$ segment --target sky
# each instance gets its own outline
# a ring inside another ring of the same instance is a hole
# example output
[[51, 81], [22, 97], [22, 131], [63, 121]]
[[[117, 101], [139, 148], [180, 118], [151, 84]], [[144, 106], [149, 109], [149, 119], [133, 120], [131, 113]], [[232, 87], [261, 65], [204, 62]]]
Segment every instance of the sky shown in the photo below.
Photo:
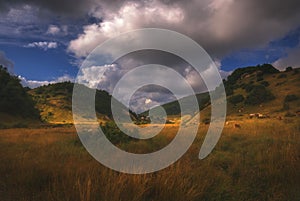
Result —
[[[209, 54], [219, 69], [221, 76], [225, 77], [236, 68], [265, 63], [270, 63], [280, 70], [284, 70], [287, 66], [300, 67], [300, 62], [298, 58], [300, 54], [300, 2], [296, 0], [281, 1], [277, 0], [191, 0], [187, 1], [173, 0], [80, 0], [75, 3], [71, 0], [12, 0], [14, 1], [0, 0], [0, 64], [6, 66], [12, 74], [19, 76], [23, 85], [33, 88], [41, 85], [69, 80], [73, 81], [82, 62], [93, 49], [106, 40], [128, 31], [143, 28], [160, 28], [172, 30], [186, 35], [201, 45]], [[110, 91], [117, 79], [121, 77], [127, 69], [156, 60], [177, 70], [191, 83], [198, 78], [185, 62], [173, 56], [150, 51], [145, 53], [138, 52], [121, 59], [117, 65], [111, 65], [110, 71], [106, 75], [106, 83], [102, 83], [105, 90]], [[141, 90], [134, 102], [147, 102], [150, 106], [168, 100], [168, 96], [152, 92], [145, 96], [145, 91]], [[204, 90], [199, 86], [195, 86], [199, 91]]]

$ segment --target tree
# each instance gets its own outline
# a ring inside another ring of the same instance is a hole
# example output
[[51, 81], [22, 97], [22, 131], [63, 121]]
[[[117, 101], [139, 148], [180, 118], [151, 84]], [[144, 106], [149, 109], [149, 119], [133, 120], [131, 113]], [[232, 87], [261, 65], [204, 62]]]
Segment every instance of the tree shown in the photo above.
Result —
[[24, 89], [20, 83], [20, 81], [16, 76], [10, 75], [7, 71], [7, 69], [2, 66], [0, 66], [0, 97], [1, 95], [0, 102], [0, 112], [6, 113], [14, 115], [20, 115], [24, 117], [34, 118], [38, 118], [39, 117], [39, 113], [36, 108], [35, 110], [35, 105], [30, 95], [27, 94], [26, 89]]
[[294, 71], [292, 70], [294, 69], [290, 66], [286, 68], [285, 71], [286, 72]]

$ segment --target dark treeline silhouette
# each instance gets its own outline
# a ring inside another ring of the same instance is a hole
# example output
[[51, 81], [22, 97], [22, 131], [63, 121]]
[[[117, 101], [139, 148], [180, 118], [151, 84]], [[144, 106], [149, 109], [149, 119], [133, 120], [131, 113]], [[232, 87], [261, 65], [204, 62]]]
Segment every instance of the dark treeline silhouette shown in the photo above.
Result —
[[0, 111], [1, 113], [5, 113], [13, 115], [18, 115], [27, 118], [39, 118], [39, 114], [38, 110], [34, 107], [35, 104], [31, 96], [27, 93], [25, 88], [22, 86], [18, 77], [12, 75], [8, 73], [7, 69], [1, 65], [0, 66]]

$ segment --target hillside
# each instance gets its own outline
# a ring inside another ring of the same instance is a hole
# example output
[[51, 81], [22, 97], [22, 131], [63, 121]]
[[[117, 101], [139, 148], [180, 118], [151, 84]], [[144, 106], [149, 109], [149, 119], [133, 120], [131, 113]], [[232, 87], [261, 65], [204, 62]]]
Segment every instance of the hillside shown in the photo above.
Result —
[[[224, 85], [227, 96], [227, 119], [237, 119], [248, 118], [249, 114], [256, 113], [260, 113], [269, 116], [281, 118], [286, 117], [291, 117], [299, 115], [300, 107], [300, 90], [298, 86], [300, 86], [300, 69], [294, 69], [290, 67], [284, 72], [279, 71], [269, 64], [262, 64], [264, 65], [253, 66], [237, 69], [224, 81]], [[203, 122], [209, 121], [210, 115], [210, 102], [208, 93], [196, 94], [201, 112], [201, 118]], [[179, 118], [180, 108], [177, 100], [163, 105], [169, 115], [174, 119]]]
[[271, 117], [281, 117], [279, 118], [298, 116], [300, 109], [300, 69], [287, 68], [287, 71], [279, 72], [265, 73], [258, 70], [251, 72], [246, 72], [242, 74], [232, 83], [230, 85], [233, 93], [228, 96], [228, 116], [235, 117], [246, 115], [253, 113], [261, 113]]
[[[32, 95], [36, 103], [36, 108], [40, 111], [41, 119], [45, 122], [56, 124], [68, 124], [73, 123], [72, 108], [72, 96], [73, 88], [74, 84], [70, 82], [64, 82], [62, 83], [57, 83], [39, 87], [31, 90], [28, 93]], [[104, 122], [112, 119], [111, 108], [111, 101], [112, 97], [107, 91], [97, 90], [95, 97], [95, 108], [99, 122]], [[123, 104], [119, 103], [120, 108], [127, 111], [127, 108]], [[86, 90], [90, 89], [84, 86]]]
[[12, 126], [16, 127], [21, 126], [22, 123], [27, 122], [35, 121], [39, 121], [39, 115], [38, 111], [34, 108], [34, 102], [29, 94], [27, 94], [26, 89], [22, 87], [19, 80], [16, 76], [10, 75], [6, 69], [2, 66], [0, 66], [0, 117], [1, 121], [0, 123], [0, 127]]
[[[224, 81], [227, 97], [227, 120], [248, 118], [251, 113], [260, 113], [270, 117], [283, 118], [288, 118], [298, 116], [300, 111], [300, 90], [298, 86], [300, 85], [300, 69], [287, 68], [285, 72], [280, 72], [272, 66], [268, 64], [253, 66], [237, 69]], [[11, 75], [1, 66], [0, 69], [0, 95], [1, 93], [0, 107], [1, 127], [12, 126], [16, 127], [30, 123], [42, 121], [47, 123], [58, 124], [69, 124], [73, 122], [72, 111], [72, 99], [73, 83], [67, 82], [51, 84], [33, 89], [29, 89], [22, 87], [18, 78]], [[111, 102], [112, 96], [105, 91], [97, 90], [96, 95], [95, 107], [99, 122], [104, 122], [112, 120], [111, 107]], [[201, 111], [201, 117], [203, 122], [209, 122], [210, 114], [210, 101], [208, 92], [196, 95]], [[163, 105], [170, 119], [177, 120], [180, 114], [180, 108], [178, 102], [174, 101]], [[120, 103], [120, 109], [125, 111], [129, 110], [124, 105]], [[134, 113], [130, 112], [133, 120], [137, 120]], [[146, 110], [142, 115], [148, 115]]]

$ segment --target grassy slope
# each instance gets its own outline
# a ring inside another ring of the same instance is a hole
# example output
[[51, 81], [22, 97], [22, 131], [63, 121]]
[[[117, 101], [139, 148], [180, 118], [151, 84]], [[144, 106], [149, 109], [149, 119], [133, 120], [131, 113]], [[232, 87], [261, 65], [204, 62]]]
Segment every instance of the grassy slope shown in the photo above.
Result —
[[[284, 117], [288, 113], [294, 114], [295, 112], [300, 111], [300, 72], [295, 74], [295, 70], [290, 72], [281, 72], [277, 74], [273, 74], [265, 75], [263, 81], [267, 81], [270, 85], [266, 88], [271, 91], [275, 98], [276, 99], [254, 106], [248, 105], [241, 103], [234, 105], [228, 102], [227, 105], [227, 119], [239, 119], [248, 118], [249, 113], [260, 113], [267, 114], [271, 117]], [[290, 110], [283, 110], [283, 105], [286, 95], [292, 95], [291, 94], [298, 95], [299, 99], [290, 103], [289, 102]], [[253, 73], [253, 75], [247, 78], [238, 81], [238, 84], [248, 83], [252, 81], [257, 84], [261, 83], [261, 81], [257, 82], [256, 77]], [[234, 95], [241, 94], [245, 97], [247, 96], [247, 92], [240, 87], [234, 90]], [[210, 107], [206, 107], [201, 113], [205, 117], [209, 117], [210, 111]], [[279, 78], [279, 77], [284, 74], [287, 77]], [[242, 108], [242, 112], [238, 111]]]
[[28, 92], [33, 96], [36, 103], [36, 108], [40, 111], [41, 119], [46, 122], [53, 123], [72, 123], [71, 98], [71, 91], [72, 87], [71, 83], [59, 83], [57, 84], [53, 84], [33, 89]]
[[[296, 114], [294, 113], [300, 110], [300, 69], [294, 70], [290, 72], [282, 72], [274, 74], [268, 74], [264, 75], [262, 81], [257, 81], [257, 77], [256, 73], [251, 74], [250, 77], [245, 78], [237, 82], [237, 85], [246, 84], [252, 81], [254, 85], [258, 85], [263, 81], [267, 81], [270, 85], [266, 88], [271, 91], [275, 98], [274, 100], [257, 105], [253, 106], [242, 103], [235, 105], [232, 104], [227, 101], [227, 117], [229, 120], [236, 119], [240, 119], [247, 118], [250, 113], [261, 113], [270, 115], [272, 117], [284, 117], [288, 113]], [[166, 104], [162, 106], [166, 108], [166, 112], [171, 111], [172, 116], [171, 114], [170, 118], [173, 119], [179, 118], [179, 116], [173, 114], [180, 111], [176, 101]], [[298, 95], [299, 99], [288, 104], [290, 106], [289, 110], [283, 110], [283, 104], [285, 96], [291, 94]], [[211, 108], [209, 104], [208, 106], [201, 111], [201, 119], [210, 118], [210, 112]], [[241, 94], [246, 98], [248, 94], [245, 90], [240, 87], [234, 89], [234, 95]], [[206, 96], [206, 94], [198, 94], [197, 96], [198, 100]], [[280, 75], [285, 75], [287, 77], [279, 78]], [[242, 108], [242, 112], [238, 111]], [[294, 72], [299, 71], [299, 74]], [[232, 96], [228, 96], [227, 99], [231, 97]], [[199, 107], [202, 107], [201, 103]]]
[[[50, 123], [57, 124], [64, 124], [73, 122], [72, 109], [72, 97], [73, 83], [66, 82], [64, 83], [58, 83], [40, 87], [35, 89], [30, 90], [29, 92], [34, 98], [36, 102], [36, 106], [40, 112], [41, 117], [43, 121]], [[97, 90], [96, 95], [96, 101], [95, 106], [99, 122], [104, 122], [110, 120], [111, 112], [110, 107], [111, 95], [104, 91]], [[124, 105], [120, 104], [123, 109], [125, 109]]]

